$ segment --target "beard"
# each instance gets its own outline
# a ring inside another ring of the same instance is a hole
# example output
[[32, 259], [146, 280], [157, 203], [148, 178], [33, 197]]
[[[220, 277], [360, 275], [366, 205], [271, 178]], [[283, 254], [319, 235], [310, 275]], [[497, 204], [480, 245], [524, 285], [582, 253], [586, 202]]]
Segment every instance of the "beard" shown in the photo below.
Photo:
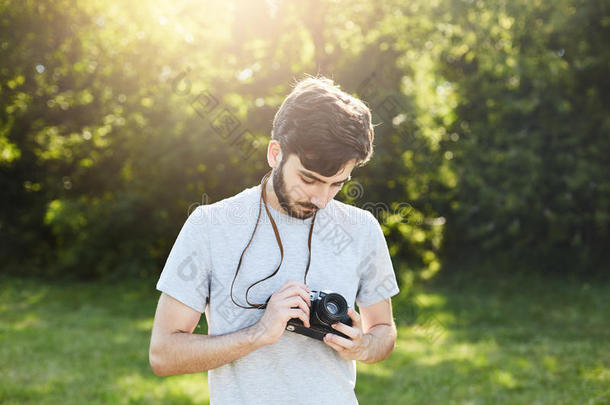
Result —
[[[311, 204], [291, 203], [290, 195], [286, 189], [286, 185], [283, 171], [285, 160], [282, 160], [277, 168], [274, 168], [272, 172], [272, 182], [275, 194], [281, 207], [285, 210], [288, 215], [300, 219], [306, 219], [312, 217], [317, 208]], [[305, 208], [311, 208], [313, 211], [305, 212], [300, 212], [295, 209], [295, 206], [299, 206]], [[298, 187], [293, 188], [298, 191]]]

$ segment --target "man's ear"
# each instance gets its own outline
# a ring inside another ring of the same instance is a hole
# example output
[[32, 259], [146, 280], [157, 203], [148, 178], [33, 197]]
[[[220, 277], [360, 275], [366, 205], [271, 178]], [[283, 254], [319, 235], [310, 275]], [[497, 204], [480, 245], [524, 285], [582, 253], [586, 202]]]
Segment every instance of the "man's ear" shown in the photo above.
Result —
[[268, 147], [268, 152], [267, 157], [269, 166], [273, 168], [279, 166], [280, 163], [283, 157], [283, 155], [278, 141], [272, 140]]

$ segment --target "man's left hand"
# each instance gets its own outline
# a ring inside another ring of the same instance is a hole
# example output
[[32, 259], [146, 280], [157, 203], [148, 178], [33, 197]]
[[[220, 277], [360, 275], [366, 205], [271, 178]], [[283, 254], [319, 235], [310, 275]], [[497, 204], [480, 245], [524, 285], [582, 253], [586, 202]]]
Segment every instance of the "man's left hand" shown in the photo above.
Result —
[[343, 323], [339, 322], [332, 325], [334, 329], [348, 336], [351, 339], [347, 339], [338, 335], [331, 333], [326, 334], [323, 340], [326, 344], [334, 349], [343, 358], [347, 360], [366, 360], [368, 347], [373, 336], [363, 333], [362, 328], [361, 316], [352, 308], [349, 308], [347, 313], [353, 322], [351, 327]]

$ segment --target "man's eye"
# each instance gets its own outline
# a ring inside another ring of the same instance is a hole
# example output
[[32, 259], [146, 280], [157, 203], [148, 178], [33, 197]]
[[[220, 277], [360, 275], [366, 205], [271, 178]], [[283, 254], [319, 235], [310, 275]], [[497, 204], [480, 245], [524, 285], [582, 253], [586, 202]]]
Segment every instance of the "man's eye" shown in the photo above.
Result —
[[312, 184], [315, 182], [311, 181], [308, 181], [302, 178], [302, 181], [306, 184]]

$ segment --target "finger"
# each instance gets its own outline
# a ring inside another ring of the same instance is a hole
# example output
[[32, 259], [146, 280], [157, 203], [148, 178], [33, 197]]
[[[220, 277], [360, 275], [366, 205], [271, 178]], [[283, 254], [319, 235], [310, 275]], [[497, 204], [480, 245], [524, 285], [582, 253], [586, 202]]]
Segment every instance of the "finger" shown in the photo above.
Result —
[[308, 306], [311, 305], [309, 293], [305, 290], [299, 287], [294, 287], [290, 288], [279, 293], [277, 293], [276, 299], [279, 300], [283, 300], [286, 298], [294, 296], [298, 296], [302, 297], [305, 302], [306, 302]]
[[334, 329], [343, 333], [351, 338], [356, 340], [360, 338], [361, 336], [360, 330], [357, 329], [344, 324], [340, 322], [331, 325]]
[[358, 328], [361, 329], [361, 317], [358, 312], [357, 312], [352, 308], [348, 308], [347, 314], [352, 320], [353, 326]]
[[325, 344], [326, 344], [332, 348], [336, 351], [340, 353], [342, 353], [346, 350], [340, 346], [337, 345], [327, 340], [324, 340]]
[[310, 327], [309, 321], [309, 317], [304, 311], [299, 308], [300, 309], [289, 309], [288, 312], [289, 318], [297, 318], [301, 320], [306, 327]]
[[326, 335], [328, 340], [333, 343], [344, 348], [345, 349], [351, 349], [355, 347], [355, 343], [352, 341], [339, 336], [331, 333], [330, 333]]
[[324, 343], [326, 344], [335, 350], [340, 353], [344, 352], [345, 350], [346, 349], [339, 345], [338, 345], [331, 340], [330, 337], [333, 334], [327, 334], [323, 339]]
[[282, 305], [286, 305], [287, 307], [292, 308], [297, 307], [303, 310], [307, 315], [308, 317], [310, 311], [309, 307], [306, 303], [301, 296], [293, 296], [295, 297], [290, 297], [282, 301]]
[[292, 287], [298, 287], [303, 289], [309, 292], [309, 288], [304, 284], [294, 280], [290, 280], [285, 283], [278, 290], [278, 292], [283, 292], [283, 291]]
[[311, 305], [309, 293], [306, 292], [306, 291], [299, 287], [292, 287], [292, 288], [285, 290], [278, 294], [276, 299], [281, 300], [295, 296], [299, 296], [306, 302], [308, 306]]

